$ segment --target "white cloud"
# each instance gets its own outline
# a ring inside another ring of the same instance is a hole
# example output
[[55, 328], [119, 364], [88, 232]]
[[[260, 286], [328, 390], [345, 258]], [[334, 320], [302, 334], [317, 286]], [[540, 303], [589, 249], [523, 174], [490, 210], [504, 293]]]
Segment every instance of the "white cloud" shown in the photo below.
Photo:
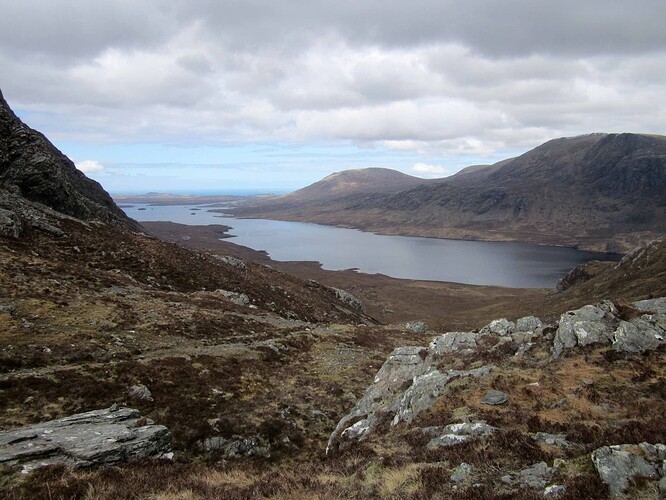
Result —
[[103, 171], [105, 167], [99, 162], [94, 160], [86, 160], [80, 162], [74, 163], [77, 169], [84, 173], [93, 173]]
[[[27, 122], [54, 140], [92, 144], [171, 144], [179, 146], [248, 143], [358, 145], [413, 156], [403, 166], [419, 160], [457, 166], [472, 157], [496, 161], [510, 152], [529, 149], [551, 138], [593, 132], [635, 132], [666, 133], [666, 31], [662, 27], [666, 1], [619, 2], [562, 0], [557, 6], [531, 0], [455, 2], [451, 0], [365, 0], [361, 2], [312, 1], [150, 0], [143, 2], [112, 2], [100, 0], [53, 0], [35, 8], [34, 1], [6, 0], [0, 22], [0, 66], [3, 70], [2, 89], [11, 106], [27, 115]], [[67, 2], [72, 16], [56, 16]]]
[[418, 174], [425, 174], [425, 176], [430, 177], [441, 176], [447, 173], [446, 169], [441, 166], [437, 165], [433, 165], [419, 162], [411, 166], [412, 171]]

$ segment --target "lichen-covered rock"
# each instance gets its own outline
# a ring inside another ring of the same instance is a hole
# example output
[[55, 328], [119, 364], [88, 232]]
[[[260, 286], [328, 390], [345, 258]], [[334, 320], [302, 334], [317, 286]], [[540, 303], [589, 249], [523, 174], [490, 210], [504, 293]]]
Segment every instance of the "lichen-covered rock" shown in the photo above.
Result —
[[533, 439], [539, 443], [551, 446], [562, 448], [570, 448], [573, 446], [572, 443], [567, 440], [565, 434], [553, 434], [542, 432], [538, 432], [532, 435]]
[[474, 350], [477, 346], [476, 341], [480, 334], [476, 334], [472, 332], [449, 332], [442, 335], [435, 337], [430, 344], [429, 349], [430, 352], [436, 355], [440, 355], [445, 353], [456, 352], [464, 350]]
[[363, 395], [349, 413], [341, 419], [328, 441], [327, 451], [346, 448], [349, 444], [367, 438], [380, 422], [387, 422], [391, 416], [391, 426], [403, 422], [410, 422], [420, 413], [431, 407], [451, 380], [463, 377], [480, 377], [488, 374], [493, 366], [485, 366], [470, 370], [454, 370], [442, 371], [433, 364], [433, 351], [420, 347], [402, 347], [394, 350], [389, 356], [376, 375], [373, 384], [368, 387]]
[[0, 431], [0, 465], [20, 465], [29, 470], [47, 465], [60, 464], [77, 468], [85, 468], [112, 464], [138, 457], [155, 457], [168, 453], [171, 448], [171, 435], [167, 428], [141, 417], [138, 410], [112, 407], [79, 414], [14, 430]]
[[250, 299], [246, 294], [235, 292], [220, 289], [215, 291], [216, 293], [236, 304], [242, 306], [246, 306], [250, 305]]
[[415, 333], [426, 333], [428, 329], [427, 325], [423, 322], [418, 321], [416, 322], [409, 322], [405, 323], [404, 327], [407, 331]]
[[660, 298], [650, 299], [634, 302], [634, 306], [643, 311], [648, 311], [654, 314], [661, 315], [666, 315], [666, 297], [662, 297]]
[[222, 262], [245, 272], [247, 272], [248, 268], [246, 264], [240, 259], [231, 256], [227, 256], [215, 255], [214, 257]]
[[629, 352], [640, 352], [655, 349], [660, 345], [664, 343], [664, 339], [666, 335], [666, 330], [653, 321], [641, 317], [634, 318], [629, 321], [621, 321], [614, 333], [613, 338], [613, 347], [615, 350]]
[[634, 306], [641, 310], [646, 311], [643, 315], [625, 321], [618, 318], [618, 312], [611, 301], [603, 301], [597, 306], [587, 305], [577, 310], [569, 311], [561, 316], [559, 326], [555, 336], [552, 350], [552, 354], [555, 359], [566, 349], [596, 343], [604, 343], [611, 344], [614, 350], [628, 352], [639, 352], [655, 349], [665, 342], [666, 334], [666, 302], [663, 298], [636, 302]]
[[594, 343], [610, 343], [613, 335], [613, 321], [614, 317], [609, 313], [600, 307], [590, 305], [586, 305], [579, 309], [565, 312], [560, 318], [559, 325], [556, 333], [552, 350], [552, 355], [555, 359], [566, 349], [572, 348], [576, 346], [583, 346]]
[[646, 454], [643, 447], [625, 444], [601, 447], [592, 453], [592, 461], [602, 481], [608, 485], [611, 495], [615, 497], [624, 494], [628, 488], [630, 480], [638, 477], [658, 480], [658, 469], [653, 457]]
[[510, 321], [505, 318], [500, 318], [492, 321], [481, 329], [481, 333], [488, 333], [500, 335], [510, 335], [516, 331], [516, 324]]
[[340, 289], [336, 288], [332, 288], [336, 295], [339, 300], [344, 303], [350, 306], [357, 311], [365, 315], [366, 311], [364, 304], [358, 299], [353, 295], [345, 290]]
[[454, 482], [458, 483], [459, 482], [463, 482], [469, 479], [473, 475], [475, 471], [474, 467], [467, 463], [463, 462], [454, 470], [450, 478]]
[[496, 427], [491, 426], [484, 422], [465, 422], [452, 424], [442, 427], [433, 427], [422, 429], [423, 433], [434, 437], [427, 444], [427, 448], [436, 448], [452, 446], [469, 440], [476, 437], [480, 437], [489, 435], [497, 431]]
[[543, 324], [540, 319], [534, 316], [525, 316], [527, 317], [522, 317], [516, 320], [516, 332], [529, 332], [540, 333], [543, 328]]
[[494, 390], [490, 390], [485, 394], [481, 400], [481, 404], [492, 405], [502, 405], [508, 402], [509, 398], [507, 394], [501, 391]]
[[203, 440], [198, 444], [202, 450], [208, 452], [215, 452], [220, 454], [223, 459], [235, 459], [243, 457], [253, 457], [270, 458], [270, 445], [260, 438], [256, 437], [244, 439], [240, 438], [232, 439], [228, 439], [218, 436], [214, 436]]
[[490, 372], [491, 366], [484, 366], [479, 368], [471, 370], [451, 370], [447, 372], [441, 372], [437, 370], [433, 370], [414, 378], [410, 387], [402, 393], [398, 401], [397, 407], [391, 407], [390, 410], [395, 412], [395, 416], [392, 421], [392, 425], [396, 425], [401, 422], [409, 423], [420, 413], [432, 407], [436, 399], [442, 395], [444, 389], [451, 380], [459, 378], [470, 377], [478, 378], [486, 375]]

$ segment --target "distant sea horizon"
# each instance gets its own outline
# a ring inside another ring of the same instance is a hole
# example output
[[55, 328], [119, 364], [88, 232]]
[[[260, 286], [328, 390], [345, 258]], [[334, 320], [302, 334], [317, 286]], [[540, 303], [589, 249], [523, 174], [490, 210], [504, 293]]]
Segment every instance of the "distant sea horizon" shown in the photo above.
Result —
[[120, 195], [132, 195], [136, 196], [152, 194], [171, 194], [178, 195], [201, 196], [231, 195], [236, 196], [246, 196], [270, 194], [279, 195], [286, 194], [293, 191], [288, 189], [269, 189], [244, 188], [242, 189], [184, 189], [162, 190], [131, 190], [122, 192], [118, 191], [110, 192], [111, 196]]

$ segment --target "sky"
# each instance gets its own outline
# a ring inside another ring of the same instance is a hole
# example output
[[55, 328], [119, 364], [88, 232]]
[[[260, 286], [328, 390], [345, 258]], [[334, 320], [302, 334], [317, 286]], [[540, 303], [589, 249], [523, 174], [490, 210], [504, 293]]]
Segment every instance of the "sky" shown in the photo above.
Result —
[[163, 192], [230, 192], [236, 190], [281, 192], [300, 188], [338, 170], [383, 166], [421, 177], [445, 177], [469, 165], [491, 163], [523, 153], [552, 138], [599, 132], [666, 133], [666, 1], [658, 0], [320, 0], [3, 0], [0, 19], [0, 89], [16, 113], [30, 126], [43, 132], [86, 173], [112, 193]]

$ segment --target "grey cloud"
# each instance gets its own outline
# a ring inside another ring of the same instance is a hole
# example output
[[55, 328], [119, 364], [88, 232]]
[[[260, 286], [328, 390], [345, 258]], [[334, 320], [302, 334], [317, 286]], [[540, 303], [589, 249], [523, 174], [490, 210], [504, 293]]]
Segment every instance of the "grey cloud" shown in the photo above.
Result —
[[535, 145], [551, 136], [611, 130], [666, 132], [664, 94], [666, 90], [666, 2], [659, 0], [600, 0], [551, 2], [536, 0], [442, 0], [282, 1], [152, 0], [133, 2], [106, 0], [5, 0], [0, 19], [0, 84], [9, 101], [39, 114], [34, 125], [62, 137], [109, 141], [157, 140], [184, 143], [263, 141], [347, 141], [372, 146], [456, 154]]

